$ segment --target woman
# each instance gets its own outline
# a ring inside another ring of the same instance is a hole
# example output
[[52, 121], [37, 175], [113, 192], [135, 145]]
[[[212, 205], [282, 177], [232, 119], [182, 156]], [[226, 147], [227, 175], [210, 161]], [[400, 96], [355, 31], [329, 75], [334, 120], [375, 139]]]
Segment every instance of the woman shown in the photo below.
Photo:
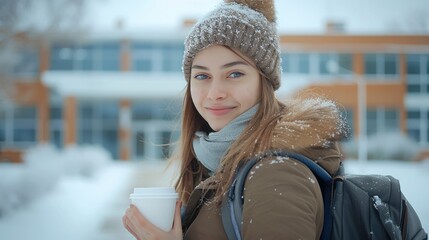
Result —
[[[282, 103], [275, 98], [275, 91], [280, 87], [280, 51], [275, 26], [273, 1], [228, 1], [221, 5], [195, 25], [185, 42], [183, 70], [188, 82], [184, 99], [179, 156], [181, 163], [181, 171], [176, 187], [185, 210], [181, 219], [179, 202], [177, 203], [173, 229], [168, 233], [159, 230], [145, 219], [134, 206], [129, 207], [123, 219], [124, 226], [138, 239], [227, 239], [222, 223], [219, 207], [234, 177], [234, 172], [247, 160], [266, 151], [279, 149], [302, 154], [316, 161], [333, 175], [338, 169], [341, 155], [336, 142], [344, 135], [343, 121], [339, 118], [339, 111], [333, 103], [319, 99], [299, 100]], [[241, 232], [243, 239], [319, 239], [323, 226], [323, 200], [316, 178], [308, 168], [294, 159], [265, 157], [251, 171], [245, 184], [242, 227]]]

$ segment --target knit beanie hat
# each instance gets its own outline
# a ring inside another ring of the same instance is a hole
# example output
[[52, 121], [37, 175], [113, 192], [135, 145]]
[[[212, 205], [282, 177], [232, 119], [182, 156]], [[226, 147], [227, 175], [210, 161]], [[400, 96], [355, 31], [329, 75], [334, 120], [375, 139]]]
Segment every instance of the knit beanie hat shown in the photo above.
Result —
[[206, 16], [195, 24], [185, 41], [185, 48], [182, 69], [184, 73], [186, 81], [190, 81], [190, 76], [192, 63], [197, 53], [205, 48], [215, 45], [224, 45], [240, 51], [243, 54], [254, 61], [256, 65], [262, 72], [276, 91], [280, 86], [281, 65], [279, 41], [276, 29], [274, 4], [273, 0], [226, 0]]

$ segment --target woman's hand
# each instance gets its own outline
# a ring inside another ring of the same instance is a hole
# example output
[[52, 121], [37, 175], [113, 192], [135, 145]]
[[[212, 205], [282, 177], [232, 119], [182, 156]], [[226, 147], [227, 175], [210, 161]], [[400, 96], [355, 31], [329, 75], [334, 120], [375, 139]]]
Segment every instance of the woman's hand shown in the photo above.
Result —
[[125, 214], [122, 219], [123, 224], [126, 229], [138, 240], [182, 240], [183, 236], [182, 232], [181, 215], [181, 203], [176, 201], [176, 205], [174, 219], [172, 230], [170, 232], [166, 232], [160, 229], [148, 221], [139, 211], [133, 204], [127, 209]]

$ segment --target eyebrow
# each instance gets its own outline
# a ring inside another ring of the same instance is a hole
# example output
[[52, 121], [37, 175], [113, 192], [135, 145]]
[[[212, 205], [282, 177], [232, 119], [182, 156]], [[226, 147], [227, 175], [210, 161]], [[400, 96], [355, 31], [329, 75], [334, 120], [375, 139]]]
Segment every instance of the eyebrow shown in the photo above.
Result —
[[[244, 65], [248, 66], [249, 64], [243, 61], [233, 61], [235, 62], [231, 62], [223, 65], [221, 68], [227, 68], [237, 65]], [[204, 66], [198, 65], [192, 65], [191, 69], [196, 69], [209, 70], [209, 68]]]

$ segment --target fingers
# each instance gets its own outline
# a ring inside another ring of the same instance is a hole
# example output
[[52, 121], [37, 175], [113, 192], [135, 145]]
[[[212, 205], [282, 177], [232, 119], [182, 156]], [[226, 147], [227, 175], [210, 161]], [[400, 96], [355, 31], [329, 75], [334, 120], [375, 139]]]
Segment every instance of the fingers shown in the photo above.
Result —
[[139, 236], [135, 238], [139, 239], [150, 239], [154, 236], [158, 236], [161, 232], [161, 230], [159, 229], [145, 218], [140, 212], [134, 205], [132, 205], [127, 209], [126, 214], [127, 220], [127, 225], [134, 234], [132, 235]]
[[176, 202], [176, 206], [174, 216], [173, 228], [169, 233], [165, 232], [160, 229], [147, 220], [133, 204], [127, 209], [125, 214], [122, 219], [124, 227], [138, 240], [149, 239], [182, 239], [181, 209], [181, 202]]
[[139, 238], [135, 232], [131, 229], [129, 225], [130, 225], [129, 221], [126, 215], [125, 215], [122, 217], [122, 221], [123, 225], [127, 230], [129, 232], [137, 239], [139, 239]]

